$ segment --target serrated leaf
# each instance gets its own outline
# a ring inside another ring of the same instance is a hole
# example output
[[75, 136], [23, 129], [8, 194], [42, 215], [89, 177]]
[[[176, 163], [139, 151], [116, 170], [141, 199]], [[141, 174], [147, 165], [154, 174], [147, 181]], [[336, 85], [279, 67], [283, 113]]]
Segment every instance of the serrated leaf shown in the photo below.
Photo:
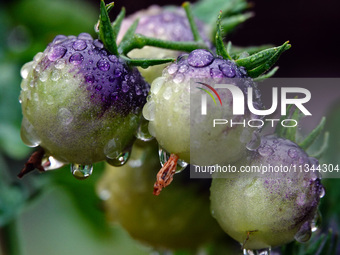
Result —
[[276, 53], [277, 54], [274, 54], [272, 58], [271, 58], [263, 64], [253, 69], [248, 71], [248, 75], [253, 78], [257, 77], [270, 69], [277, 61], [282, 53], [287, 50], [290, 49], [291, 46], [287, 41], [285, 47], [279, 47], [279, 48]]
[[99, 33], [99, 37], [100, 39], [103, 43], [106, 49], [111, 53], [115, 55], [118, 55], [116, 40], [114, 33], [108, 13], [107, 9], [103, 0], [101, 0], [100, 7], [100, 12]]
[[[232, 60], [232, 59], [229, 54], [224, 45], [222, 35], [221, 29], [222, 31], [221, 24], [221, 12], [218, 18], [215, 38], [216, 42], [215, 40], [216, 51], [216, 54], [221, 56], [225, 59], [227, 59]], [[229, 47], [230, 49], [230, 46]]]
[[250, 56], [246, 58], [239, 59], [235, 61], [237, 65], [245, 67], [247, 69], [248, 73], [252, 78], [257, 77], [261, 74], [270, 69], [275, 63], [283, 52], [287, 50], [291, 47], [288, 43], [288, 41], [282, 45], [278, 47], [275, 47], [261, 51]]
[[316, 128], [312, 131], [311, 132], [299, 145], [303, 150], [307, 150], [314, 142], [319, 136], [324, 128], [326, 122], [326, 118], [324, 117], [323, 116], [320, 122]]
[[242, 53], [246, 52], [250, 55], [254, 54], [266, 49], [274, 47], [273, 45], [267, 44], [266, 45], [254, 46], [243, 47], [237, 46], [233, 46], [231, 53], [231, 55], [233, 58], [234, 59], [238, 59]]

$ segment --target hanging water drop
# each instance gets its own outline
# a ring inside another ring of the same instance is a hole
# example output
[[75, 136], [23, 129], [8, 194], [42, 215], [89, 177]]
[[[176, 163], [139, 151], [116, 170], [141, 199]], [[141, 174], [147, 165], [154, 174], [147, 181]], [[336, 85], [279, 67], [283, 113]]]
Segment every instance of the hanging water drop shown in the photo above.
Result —
[[308, 241], [311, 237], [312, 233], [311, 226], [310, 222], [306, 221], [300, 228], [298, 232], [296, 233], [294, 237], [296, 241], [301, 242], [299, 243], [304, 243]]
[[136, 138], [143, 141], [149, 141], [153, 139], [154, 138], [150, 133], [148, 128], [148, 124], [149, 124], [147, 120], [146, 119], [142, 117], [141, 120], [140, 124], [136, 132]]
[[322, 198], [324, 197], [326, 192], [325, 193], [325, 188], [323, 187], [321, 187], [320, 193], [319, 197]]
[[105, 156], [109, 159], [114, 159], [118, 157], [121, 153], [122, 149], [121, 148], [121, 144], [117, 137], [109, 141], [104, 148], [104, 152]]
[[257, 132], [253, 132], [251, 141], [248, 142], [246, 146], [247, 149], [251, 151], [254, 151], [260, 146], [261, 142], [261, 138], [259, 133]]
[[131, 154], [131, 152], [129, 151], [125, 151], [127, 152], [124, 152], [119, 155], [115, 158], [113, 159], [107, 158], [107, 163], [113, 166], [119, 167], [120, 166], [124, 165], [128, 160]]
[[22, 141], [28, 146], [31, 147], [37, 147], [40, 143], [41, 142], [39, 137], [34, 129], [33, 125], [26, 119], [28, 118], [23, 118], [21, 127], [21, 131], [20, 133]]
[[20, 71], [21, 77], [24, 79], [26, 79], [29, 73], [32, 69], [33, 61], [29, 62], [23, 65]]
[[318, 210], [315, 215], [311, 223], [311, 231], [313, 232], [317, 231], [319, 226], [320, 226], [322, 221], [322, 217], [320, 211]]
[[87, 178], [92, 175], [93, 170], [93, 166], [91, 165], [71, 164], [71, 172], [75, 178], [80, 179], [78, 180], [83, 180]]
[[[159, 145], [159, 159], [162, 167], [163, 167], [165, 163], [169, 160], [171, 154], [165, 150], [161, 147]], [[176, 168], [176, 172], [174, 173], [179, 173], [181, 172], [187, 167], [188, 163], [180, 159], [178, 159]]]

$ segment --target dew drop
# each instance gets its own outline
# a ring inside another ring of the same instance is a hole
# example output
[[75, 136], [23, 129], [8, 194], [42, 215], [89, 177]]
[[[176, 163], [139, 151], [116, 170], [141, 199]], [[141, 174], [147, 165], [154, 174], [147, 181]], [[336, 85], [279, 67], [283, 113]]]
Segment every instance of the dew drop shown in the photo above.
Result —
[[54, 170], [62, 167], [63, 165], [64, 167], [64, 163], [60, 161], [59, 161], [53, 157], [51, 156], [47, 157], [44, 157], [42, 160], [42, 166], [43, 166], [45, 171]]
[[142, 117], [140, 124], [136, 132], [136, 138], [143, 141], [149, 141], [153, 139], [154, 137], [149, 133], [148, 126], [149, 122], [144, 118]]
[[69, 59], [69, 62], [73, 64], [74, 65], [79, 65], [83, 62], [84, 58], [82, 54], [80, 53], [76, 53], [72, 55], [71, 55]]
[[174, 82], [174, 83], [178, 84], [182, 82], [184, 79], [184, 75], [180, 73], [176, 75], [173, 80]]
[[190, 53], [187, 60], [189, 65], [193, 66], [194, 67], [203, 67], [207, 66], [213, 62], [214, 58], [214, 57], [210, 52], [206, 50], [198, 49], [199, 50], [195, 50]]
[[78, 51], [86, 49], [87, 45], [86, 42], [80, 39], [79, 39], [75, 41], [72, 46], [73, 49]]
[[180, 66], [178, 71], [181, 73], [183, 73], [187, 71], [188, 70], [188, 66], [184, 64]]
[[47, 81], [49, 74], [47, 71], [42, 72], [39, 76], [39, 80], [43, 82]]
[[85, 82], [91, 84], [93, 84], [95, 80], [94, 76], [92, 74], [89, 74], [85, 75]]
[[67, 50], [65, 47], [61, 46], [56, 46], [52, 47], [47, 55], [48, 59], [53, 62], [54, 61], [55, 61], [63, 57], [65, 54]]
[[33, 61], [38, 62], [42, 59], [43, 55], [43, 53], [42, 52], [38, 52], [33, 58]]
[[58, 120], [62, 123], [60, 124], [67, 126], [65, 125], [69, 125], [73, 120], [73, 116], [72, 114], [68, 109], [64, 108], [60, 108], [58, 112]]
[[111, 62], [116, 63], [117, 61], [117, 57], [114, 55], [109, 55], [108, 58]]
[[[165, 163], [169, 160], [171, 154], [165, 150], [160, 146], [159, 147], [159, 158], [161, 166], [163, 167]], [[188, 163], [180, 159], [178, 159], [176, 169], [176, 173], [180, 173], [181, 172], [187, 167]]]
[[72, 164], [71, 164], [71, 172], [75, 178], [80, 179], [78, 180], [83, 180], [87, 178], [92, 175], [93, 170], [93, 166], [91, 165]]
[[104, 71], [108, 71], [110, 68], [110, 63], [105, 59], [101, 59], [97, 62], [97, 66], [99, 70]]
[[317, 231], [319, 226], [320, 226], [322, 221], [322, 217], [320, 212], [318, 209], [311, 223], [311, 231], [313, 232]]
[[86, 33], [80, 33], [77, 38], [83, 40], [93, 40], [92, 36], [90, 34]]
[[211, 68], [210, 70], [210, 74], [211, 78], [215, 79], [216, 80], [221, 80], [223, 77], [223, 73], [219, 70], [215, 68]]
[[28, 81], [25, 79], [23, 79], [21, 83], [21, 85], [20, 85], [22, 90], [25, 91], [28, 89]]
[[60, 76], [60, 71], [58, 70], [54, 70], [51, 74], [51, 79], [52, 81], [56, 81], [59, 80], [61, 75]]
[[122, 71], [119, 69], [115, 69], [114, 72], [114, 76], [117, 78], [121, 76], [122, 75]]
[[131, 152], [129, 151], [125, 152], [124, 152], [120, 154], [115, 158], [113, 159], [107, 158], [106, 162], [111, 165], [114, 166], [118, 167], [124, 165], [128, 160], [131, 154]]
[[118, 157], [122, 152], [120, 141], [119, 142], [118, 138], [114, 138], [109, 141], [104, 148], [104, 153], [106, 157], [110, 159], [114, 159]]
[[223, 74], [227, 77], [231, 78], [235, 77], [236, 73], [235, 69], [231, 66], [226, 64], [224, 65], [222, 65], [219, 67]]
[[122, 91], [125, 93], [129, 91], [129, 87], [126, 81], [123, 81], [122, 84]]
[[53, 39], [52, 43], [57, 44], [62, 42], [68, 39], [67, 36], [63, 35], [58, 35]]
[[22, 121], [21, 127], [21, 131], [20, 133], [22, 141], [28, 146], [31, 147], [37, 147], [40, 143], [41, 142], [39, 137], [35, 130], [34, 129], [33, 125], [29, 122], [27, 118], [24, 117]]
[[261, 156], [266, 157], [272, 155], [274, 152], [273, 148], [269, 145], [266, 145], [262, 146], [258, 148], [258, 152]]
[[319, 197], [322, 198], [324, 197], [326, 192], [325, 193], [325, 188], [323, 187], [320, 188], [320, 193]]
[[56, 61], [55, 64], [55, 68], [59, 69], [63, 69], [65, 67], [66, 63], [65, 59], [60, 59]]
[[299, 243], [304, 243], [310, 240], [312, 233], [310, 224], [307, 220], [300, 228], [298, 232], [296, 233], [294, 237], [296, 241], [301, 242]]
[[177, 72], [178, 68], [178, 65], [176, 64], [171, 64], [168, 68], [168, 72], [169, 74], [173, 74]]
[[93, 45], [98, 48], [101, 49], [105, 46], [103, 44], [100, 40], [96, 39], [93, 41]]
[[151, 93], [155, 94], [159, 94], [158, 93], [165, 81], [166, 80], [165, 77], [159, 77], [157, 78], [152, 82], [151, 89], [150, 88]]
[[164, 91], [163, 93], [163, 97], [165, 100], [169, 100], [170, 99], [172, 95], [172, 91], [171, 87], [168, 86]]
[[253, 132], [252, 137], [252, 139], [246, 144], [246, 148], [251, 151], [255, 151], [260, 146], [261, 142], [261, 138], [259, 132]]
[[153, 121], [155, 118], [155, 103], [154, 101], [150, 101], [148, 102], [147, 102], [143, 108], [143, 115], [146, 120]]
[[136, 95], [141, 95], [142, 94], [142, 90], [141, 90], [140, 86], [135, 86], [135, 91]]
[[21, 69], [20, 72], [22, 78], [25, 79], [27, 78], [29, 73], [32, 69], [33, 61], [31, 61], [29, 62], [24, 64]]
[[298, 153], [296, 149], [289, 149], [288, 152], [289, 157], [293, 158], [293, 159], [297, 157]]
[[103, 189], [99, 191], [98, 194], [99, 198], [104, 201], [108, 200], [111, 196], [111, 192], [107, 189]]

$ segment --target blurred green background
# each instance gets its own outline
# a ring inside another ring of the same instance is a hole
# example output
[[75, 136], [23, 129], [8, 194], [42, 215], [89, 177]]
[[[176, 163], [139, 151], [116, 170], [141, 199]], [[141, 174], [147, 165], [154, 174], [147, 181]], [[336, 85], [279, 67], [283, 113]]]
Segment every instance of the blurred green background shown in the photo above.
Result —
[[[132, 240], [126, 232], [119, 226], [110, 226], [106, 223], [100, 200], [95, 194], [95, 184], [104, 168], [103, 164], [96, 164], [94, 175], [87, 180], [80, 182], [71, 176], [68, 166], [57, 171], [41, 174], [33, 173], [20, 180], [16, 179], [16, 174], [20, 171], [32, 150], [23, 144], [20, 138], [21, 111], [18, 99], [20, 91], [20, 69], [23, 64], [31, 60], [36, 53], [44, 50], [47, 44], [58, 34], [76, 35], [82, 32], [87, 32], [95, 36], [93, 28], [97, 20], [99, 11], [99, 1], [56, 0], [52, 1], [40, 0], [23, 0], [0, 3], [0, 230], [1, 239], [8, 234], [7, 230], [1, 227], [17, 223], [22, 244], [22, 253], [27, 255], [48, 254], [80, 254], [84, 255], [97, 254], [149, 254], [152, 249]], [[340, 210], [340, 179], [329, 179], [324, 181], [326, 188], [326, 195], [322, 202], [321, 208], [323, 219], [322, 230], [327, 231], [329, 226], [338, 231]], [[325, 161], [340, 164], [340, 135], [339, 131], [340, 117], [340, 104], [334, 105], [328, 113], [327, 128], [331, 135], [329, 148], [324, 158]], [[290, 66], [287, 61], [295, 58], [291, 55], [279, 63], [282, 69], [289, 71], [278, 73], [283, 75], [308, 76], [308, 71], [302, 64], [301, 59], [306, 63], [312, 60], [296, 53], [303, 72], [299, 75], [295, 67]], [[339, 64], [334, 68], [333, 62], [326, 62], [326, 66], [314, 67], [309, 70], [310, 78], [317, 74], [312, 70], [325, 69], [318, 76], [326, 76], [338, 77]], [[253, 44], [276, 42], [277, 37], [272, 40], [269, 32], [265, 38], [260, 28], [257, 36], [253, 35]], [[128, 14], [142, 7], [145, 8], [156, 1], [140, 1], [137, 6], [126, 0]], [[245, 23], [243, 31], [245, 36], [230, 35], [237, 42], [244, 41], [247, 34], [247, 25], [252, 31], [254, 24], [263, 20], [259, 19], [252, 23]], [[327, 55], [322, 53], [322, 49], [326, 48], [326, 44], [318, 46], [316, 56]], [[172, 3], [180, 4], [181, 1], [166, 1], [167, 4]], [[288, 35], [283, 39], [279, 38], [278, 44], [287, 39]], [[311, 43], [298, 41], [298, 45]], [[0, 255], [6, 255], [4, 251], [0, 248]], [[304, 51], [302, 47], [298, 47], [297, 52]], [[266, 15], [259, 9], [258, 15]], [[119, 1], [118, 6], [126, 3]], [[263, 7], [263, 2], [259, 1], [259, 5]], [[314, 63], [322, 61], [313, 59]], [[331, 42], [332, 38], [324, 38]], [[115, 10], [113, 15], [119, 11]], [[294, 48], [294, 39], [292, 43]]]

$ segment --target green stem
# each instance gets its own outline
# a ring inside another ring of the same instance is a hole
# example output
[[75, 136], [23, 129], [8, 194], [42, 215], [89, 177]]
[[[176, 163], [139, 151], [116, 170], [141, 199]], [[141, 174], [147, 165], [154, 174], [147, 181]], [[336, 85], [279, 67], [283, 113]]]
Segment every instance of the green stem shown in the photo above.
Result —
[[184, 2], [182, 5], [182, 6], [185, 10], [193, 35], [195, 41], [198, 42], [203, 42], [203, 40], [200, 35], [199, 31], [195, 22], [195, 20], [190, 7], [190, 3], [188, 2]]
[[119, 48], [119, 52], [123, 54], [127, 54], [129, 52], [133, 49], [137, 48], [141, 49], [145, 46], [151, 46], [173, 50], [190, 52], [196, 49], [208, 49], [208, 48], [204, 43], [198, 42], [193, 42], [187, 41], [183, 42], [173, 41], [164, 40], [148, 37], [139, 34], [135, 34], [128, 43], [124, 44], [121, 44]]
[[13, 219], [0, 228], [0, 247], [2, 254], [7, 255], [18, 255], [22, 254], [21, 247], [20, 237], [19, 236], [17, 222], [15, 219]]

